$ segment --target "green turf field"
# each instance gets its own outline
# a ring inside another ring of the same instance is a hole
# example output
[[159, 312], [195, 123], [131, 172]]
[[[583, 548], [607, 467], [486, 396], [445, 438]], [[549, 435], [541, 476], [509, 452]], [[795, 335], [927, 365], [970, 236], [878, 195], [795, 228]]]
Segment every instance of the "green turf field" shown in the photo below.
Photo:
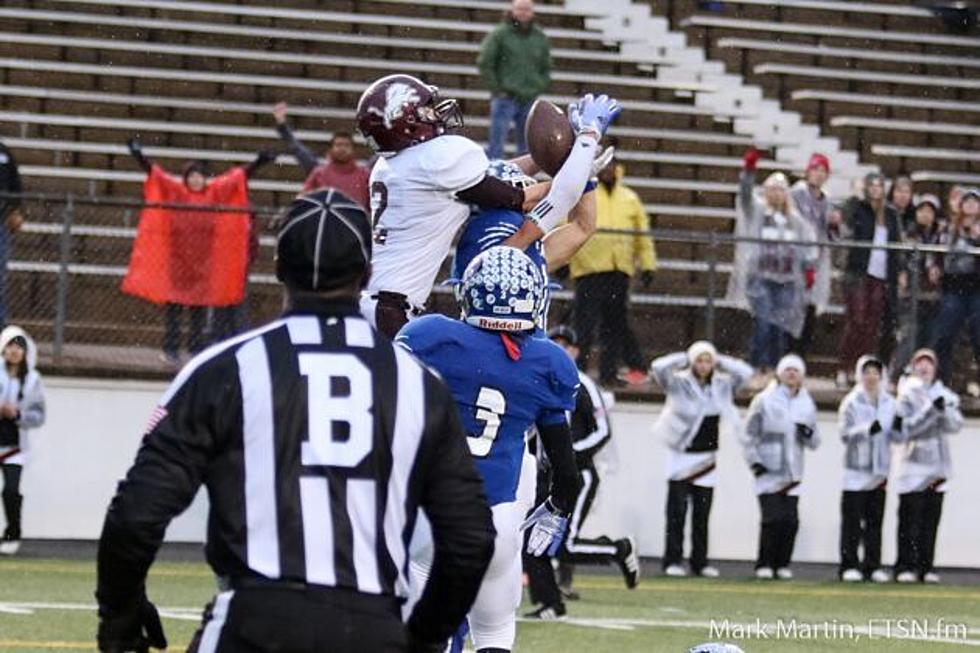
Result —
[[[973, 586], [846, 586], [833, 582], [719, 580], [646, 578], [636, 591], [624, 590], [618, 576], [580, 575], [577, 584], [583, 600], [570, 604], [569, 620], [561, 623], [521, 623], [516, 651], [551, 652], [682, 652], [695, 643], [722, 639], [740, 644], [749, 653], [773, 651], [951, 651], [980, 646], [980, 588]], [[92, 650], [95, 625], [93, 598], [94, 565], [90, 562], [24, 558], [0, 561], [0, 647], [1, 651]], [[213, 591], [213, 579], [204, 565], [187, 563], [159, 563], [153, 567], [149, 587], [150, 597], [161, 609], [172, 650], [183, 650], [196, 626], [200, 610]], [[746, 637], [745, 626], [755, 629], [760, 621], [769, 637]], [[709, 632], [712, 618], [720, 630], [728, 619], [728, 631]], [[934, 641], [937, 635], [946, 637], [947, 642]]]

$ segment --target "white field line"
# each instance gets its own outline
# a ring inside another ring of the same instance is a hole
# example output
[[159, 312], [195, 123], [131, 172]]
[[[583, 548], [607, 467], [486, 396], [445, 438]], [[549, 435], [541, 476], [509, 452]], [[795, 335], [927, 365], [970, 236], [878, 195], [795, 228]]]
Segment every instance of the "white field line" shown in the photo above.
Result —
[[[27, 615], [33, 614], [39, 610], [78, 611], [96, 611], [98, 606], [94, 604], [43, 602], [0, 602], [0, 613], [8, 614]], [[179, 620], [199, 621], [203, 612], [203, 606], [198, 607], [161, 607], [157, 609], [162, 617]]]
[[[538, 620], [518, 618], [520, 622], [575, 626], [611, 630], [627, 631], [639, 628], [680, 628], [710, 631], [726, 620], [709, 621], [705, 620], [606, 618], [567, 617], [560, 620], [545, 622]], [[82, 611], [96, 611], [96, 604], [39, 602], [0, 602], [0, 614], [30, 615], [39, 610]], [[944, 643], [980, 647], [980, 639], [907, 635], [893, 639], [931, 643]], [[161, 617], [180, 620], [200, 620], [202, 607], [160, 607]], [[735, 623], [729, 620], [726, 625], [730, 630], [754, 633], [760, 628], [775, 631], [778, 623], [756, 622]], [[878, 639], [884, 639], [887, 633], [884, 628], [873, 628], [855, 625], [851, 627], [854, 633], [863, 637], [874, 636]], [[968, 627], [965, 635], [980, 635], [980, 627]], [[806, 624], [801, 621], [800, 626], [811, 625], [815, 628], [823, 624]], [[768, 639], [762, 636], [752, 636], [745, 639]], [[846, 624], [838, 623], [840, 629]]]

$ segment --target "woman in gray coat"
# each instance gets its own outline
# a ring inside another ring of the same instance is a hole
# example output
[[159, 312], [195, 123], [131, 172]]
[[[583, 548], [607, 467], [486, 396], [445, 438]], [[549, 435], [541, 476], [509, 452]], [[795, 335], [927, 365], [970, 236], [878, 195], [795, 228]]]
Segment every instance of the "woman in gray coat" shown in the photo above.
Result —
[[777, 379], [754, 398], [749, 407], [743, 439], [746, 460], [755, 478], [755, 486], [761, 510], [761, 521], [759, 551], [756, 566], [756, 577], [763, 579], [791, 579], [793, 575], [790, 564], [798, 528], [798, 495], [803, 476], [805, 449], [816, 449], [820, 443], [816, 421], [816, 406], [803, 384], [806, 368], [799, 356], [790, 354], [782, 358], [777, 365]]
[[651, 365], [651, 373], [667, 394], [666, 404], [655, 426], [655, 432], [665, 438], [669, 451], [667, 459], [668, 495], [666, 510], [666, 545], [663, 560], [664, 571], [669, 576], [686, 576], [683, 564], [683, 542], [688, 500], [692, 510], [692, 543], [690, 565], [692, 574], [709, 577], [718, 577], [718, 570], [707, 562], [708, 522], [716, 479], [715, 467], [720, 431], [737, 425], [738, 417], [734, 404], [734, 394], [750, 380], [752, 367], [740, 360], [719, 354], [710, 342], [699, 341], [692, 344], [686, 352], [679, 352], [656, 359]]
[[922, 349], [914, 354], [911, 361], [912, 375], [899, 381], [898, 412], [902, 426], [897, 432], [900, 454], [895, 484], [899, 496], [898, 556], [895, 567], [896, 581], [938, 583], [940, 579], [933, 567], [936, 538], [941, 515], [946, 484], [952, 473], [950, 452], [947, 437], [961, 430], [964, 421], [958, 396], [947, 388], [938, 377], [938, 357], [932, 350]]
[[[868, 579], [880, 583], [889, 582], [890, 574], [880, 567], [881, 533], [891, 452], [890, 448], [896, 422], [896, 401], [888, 393], [884, 380], [885, 365], [875, 356], [863, 356], [858, 360], [855, 372], [858, 382], [840, 403], [838, 414], [839, 431], [845, 445], [843, 491], [841, 505], [840, 564], [839, 574], [844, 582], [858, 582]], [[858, 558], [859, 546], [865, 551], [863, 565]]]

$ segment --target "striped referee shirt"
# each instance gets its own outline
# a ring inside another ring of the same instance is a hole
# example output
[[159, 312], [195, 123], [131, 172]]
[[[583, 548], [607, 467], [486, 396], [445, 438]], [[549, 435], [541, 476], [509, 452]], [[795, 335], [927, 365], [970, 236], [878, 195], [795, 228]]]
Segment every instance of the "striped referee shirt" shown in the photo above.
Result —
[[110, 505], [100, 543], [97, 596], [102, 607], [123, 609], [141, 594], [146, 573], [171, 519], [187, 507], [202, 484], [207, 488], [210, 504], [206, 555], [216, 574], [228, 578], [256, 577], [342, 588], [404, 600], [407, 596], [407, 548], [421, 506], [432, 523], [436, 554], [431, 580], [409, 623], [416, 635], [433, 640], [450, 635], [471, 605], [493, 548], [492, 518], [451, 397], [444, 385], [406, 353], [381, 336], [357, 313], [354, 302], [328, 303], [319, 300], [261, 328], [215, 346], [199, 355], [180, 372], [154, 413], [135, 462]]

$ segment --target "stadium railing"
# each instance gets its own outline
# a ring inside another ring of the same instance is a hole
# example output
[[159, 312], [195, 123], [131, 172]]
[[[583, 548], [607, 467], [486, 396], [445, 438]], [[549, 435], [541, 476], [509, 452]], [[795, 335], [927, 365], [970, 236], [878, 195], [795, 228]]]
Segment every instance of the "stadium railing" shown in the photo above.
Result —
[[[42, 364], [62, 372], [83, 374], [164, 377], [174, 370], [159, 359], [163, 334], [161, 308], [121, 293], [119, 286], [126, 271], [141, 210], [147, 206], [136, 198], [27, 194], [20, 197], [27, 219], [8, 265], [5, 288], [9, 322], [25, 326], [39, 340]], [[630, 296], [642, 350], [648, 355], [678, 348], [696, 336], [719, 341], [731, 352], [743, 349], [745, 314], [730, 313], [736, 306], [726, 298], [725, 287], [732, 270], [732, 249], [738, 242], [761, 242], [724, 233], [655, 229], [648, 232], [614, 232], [652, 237], [660, 248], [687, 247], [697, 255], [689, 258], [662, 257], [657, 275], [666, 279], [651, 291], [634, 290]], [[281, 294], [273, 272], [272, 250], [275, 241], [270, 228], [281, 208], [253, 206], [247, 210], [255, 215], [260, 229], [258, 251], [248, 276], [247, 299], [239, 313], [240, 329], [248, 321], [259, 323], [272, 318], [281, 307]], [[878, 246], [843, 241], [819, 243], [819, 247], [840, 250], [855, 247], [899, 250], [914, 258], [943, 249], [905, 245]], [[553, 319], [567, 319], [572, 309], [573, 291], [566, 289], [554, 293]], [[437, 285], [431, 303], [432, 310], [449, 313], [456, 311], [450, 288]], [[218, 313], [212, 306], [203, 325], [206, 339], [217, 324]], [[229, 210], [221, 207], [167, 205], [173, 211]], [[910, 284], [913, 307], [918, 300], [919, 281], [914, 274]], [[843, 312], [835, 303], [826, 313], [832, 318]], [[100, 220], [92, 220], [90, 213], [102, 213]]]

